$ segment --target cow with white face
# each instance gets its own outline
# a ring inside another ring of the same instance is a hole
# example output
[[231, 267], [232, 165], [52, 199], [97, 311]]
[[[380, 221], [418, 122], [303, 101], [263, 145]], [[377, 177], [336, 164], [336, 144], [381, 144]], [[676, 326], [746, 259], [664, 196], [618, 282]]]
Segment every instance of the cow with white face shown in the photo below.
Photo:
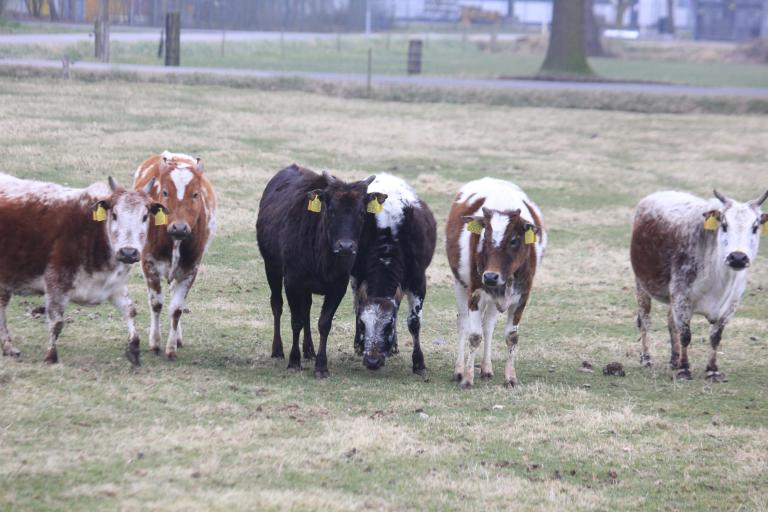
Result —
[[[455, 292], [458, 311], [459, 344], [454, 376], [465, 389], [474, 384], [474, 359], [480, 344], [484, 342], [481, 378], [493, 378], [491, 342], [497, 315], [505, 312], [508, 316], [504, 333], [508, 356], [505, 371], [505, 386], [512, 387], [518, 383], [515, 367], [519, 325], [530, 295], [535, 274], [540, 264], [547, 241], [540, 210], [519, 187], [510, 182], [492, 178], [485, 178], [465, 184], [460, 190], [451, 207], [446, 228], [446, 249], [449, 263], [455, 279]], [[465, 362], [464, 354], [466, 340], [470, 343], [469, 354]]]
[[768, 196], [768, 191], [757, 199], [742, 204], [715, 191], [714, 198], [707, 200], [685, 193], [667, 191], [651, 194], [639, 203], [635, 213], [631, 246], [631, 260], [636, 280], [638, 307], [638, 324], [641, 334], [642, 351], [640, 357], [641, 364], [650, 366], [651, 362], [648, 335], [652, 299], [670, 305], [668, 324], [671, 340], [671, 367], [678, 370], [677, 378], [691, 379], [687, 350], [691, 340], [690, 321], [693, 314], [702, 314], [711, 323], [710, 336], [711, 353], [706, 370], [706, 379], [715, 382], [723, 380], [716, 359], [723, 330], [740, 303], [747, 284], [747, 270], [757, 255], [761, 232], [765, 232], [768, 216], [759, 209]]
[[5, 311], [12, 294], [23, 295], [45, 294], [49, 327], [49, 340], [46, 361], [52, 364], [58, 362], [57, 341], [63, 327], [63, 313], [69, 301], [82, 305], [99, 304], [109, 300], [123, 315], [128, 325], [129, 339], [126, 355], [133, 364], [139, 365], [139, 338], [134, 326], [135, 308], [128, 294], [127, 282], [131, 265], [138, 261], [147, 239], [150, 217], [166, 210], [161, 204], [152, 201], [148, 195], [154, 180], [138, 191], [125, 190], [109, 178], [109, 187], [99, 182], [85, 189], [71, 189], [54, 184], [19, 179], [0, 173], [0, 238], [2, 245], [0, 252], [0, 341], [4, 355], [18, 356], [20, 352], [13, 344], [6, 324]]

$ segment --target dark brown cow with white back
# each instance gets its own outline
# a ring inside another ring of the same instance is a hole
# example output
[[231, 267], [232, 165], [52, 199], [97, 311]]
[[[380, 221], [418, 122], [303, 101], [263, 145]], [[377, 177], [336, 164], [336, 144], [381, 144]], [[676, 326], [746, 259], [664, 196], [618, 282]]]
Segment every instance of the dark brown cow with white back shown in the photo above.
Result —
[[[464, 388], [472, 387], [474, 380], [474, 358], [479, 345], [484, 341], [484, 352], [481, 368], [481, 378], [493, 377], [491, 357], [491, 340], [498, 313], [507, 312], [508, 316], [505, 332], [508, 357], [505, 372], [505, 385], [512, 387], [518, 383], [515, 368], [519, 324], [530, 294], [535, 273], [540, 263], [547, 241], [539, 209], [520, 188], [510, 182], [491, 178], [484, 178], [466, 184], [460, 190], [451, 207], [446, 228], [446, 247], [448, 259], [455, 279], [455, 292], [458, 311], [459, 344], [454, 376]], [[470, 352], [465, 365], [464, 350], [467, 339], [470, 344]]]
[[203, 256], [214, 235], [216, 226], [216, 199], [214, 189], [204, 173], [200, 159], [166, 151], [161, 154], [150, 157], [139, 166], [135, 174], [134, 188], [139, 189], [152, 180], [157, 180], [149, 195], [170, 210], [165, 224], [155, 222], [150, 230], [148, 241], [142, 255], [142, 267], [147, 285], [151, 312], [151, 320], [149, 332], [149, 347], [155, 354], [159, 354], [160, 332], [160, 315], [163, 305], [161, 279], [165, 277], [171, 285], [170, 331], [165, 350], [166, 357], [171, 360], [176, 359], [177, 347], [182, 346], [182, 333], [180, 321], [187, 295], [196, 278]]
[[691, 379], [687, 350], [691, 340], [690, 320], [694, 313], [704, 315], [711, 324], [710, 335], [711, 354], [706, 370], [705, 379], [715, 382], [723, 380], [716, 359], [723, 330], [740, 303], [747, 284], [747, 269], [757, 255], [760, 233], [768, 218], [760, 209], [768, 194], [747, 203], [740, 203], [714, 192], [715, 197], [707, 200], [685, 193], [668, 191], [650, 194], [639, 203], [635, 213], [631, 246], [631, 262], [635, 274], [638, 305], [638, 324], [641, 334], [642, 351], [640, 357], [641, 364], [651, 366], [648, 336], [652, 298], [669, 306], [668, 323], [671, 345], [670, 367], [678, 369], [677, 378]]
[[139, 339], [134, 326], [135, 309], [127, 290], [127, 282], [132, 264], [138, 261], [147, 238], [150, 216], [163, 210], [162, 205], [153, 202], [146, 192], [155, 184], [151, 181], [140, 191], [129, 191], [119, 186], [109, 177], [109, 187], [101, 183], [94, 184], [85, 189], [73, 189], [50, 183], [17, 179], [0, 173], [0, 313], [0, 341], [4, 355], [20, 356], [20, 352], [13, 344], [7, 327], [5, 312], [12, 295], [45, 295], [49, 334], [46, 362], [55, 364], [58, 360], [56, 344], [64, 324], [63, 314], [68, 301], [86, 305], [109, 301], [122, 313], [128, 326], [129, 340], [126, 355], [133, 364], [139, 365]]

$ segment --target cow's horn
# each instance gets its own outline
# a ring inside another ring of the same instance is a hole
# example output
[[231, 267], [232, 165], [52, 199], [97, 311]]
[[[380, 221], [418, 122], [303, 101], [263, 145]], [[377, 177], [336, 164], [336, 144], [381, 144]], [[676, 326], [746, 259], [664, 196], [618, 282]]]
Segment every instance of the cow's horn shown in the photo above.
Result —
[[156, 181], [156, 177], [152, 177], [150, 181], [142, 188], [143, 192], [148, 194], [154, 186], [154, 185]]
[[331, 175], [326, 171], [324, 170], [322, 173], [323, 177], [325, 178], [328, 185], [334, 184], [337, 181], [336, 178]]
[[754, 204], [759, 207], [761, 206], [763, 202], [765, 202], [768, 197], [768, 190], [766, 190], [761, 196], [753, 201]]
[[109, 176], [108, 179], [108, 183], [110, 188], [112, 192], [115, 192], [117, 190], [118, 186], [118, 185], [114, 179], [113, 180], [112, 176]]
[[376, 178], [376, 175], [372, 175], [370, 176], [364, 180], [363, 181], [366, 185], [370, 185]]
[[713, 192], [714, 197], [716, 197], [719, 201], [725, 205], [728, 201], [725, 196], [724, 196], [715, 189]]

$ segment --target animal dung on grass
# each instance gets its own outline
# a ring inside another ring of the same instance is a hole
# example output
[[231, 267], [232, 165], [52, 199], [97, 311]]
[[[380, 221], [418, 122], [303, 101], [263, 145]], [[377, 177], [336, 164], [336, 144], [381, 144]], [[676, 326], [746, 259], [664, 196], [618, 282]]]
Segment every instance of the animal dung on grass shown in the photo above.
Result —
[[608, 376], [614, 376], [625, 377], [625, 372], [621, 363], [616, 362], [612, 362], [607, 365], [603, 370], [603, 375]]

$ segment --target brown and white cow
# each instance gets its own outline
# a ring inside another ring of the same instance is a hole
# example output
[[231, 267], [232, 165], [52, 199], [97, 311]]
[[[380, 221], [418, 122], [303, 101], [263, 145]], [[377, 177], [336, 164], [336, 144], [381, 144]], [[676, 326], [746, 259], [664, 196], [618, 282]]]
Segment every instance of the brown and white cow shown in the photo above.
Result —
[[[460, 190], [451, 207], [446, 228], [446, 247], [448, 259], [455, 279], [454, 287], [458, 311], [458, 352], [454, 375], [463, 388], [472, 387], [474, 380], [474, 358], [479, 345], [484, 341], [484, 352], [481, 367], [481, 378], [493, 377], [491, 357], [491, 340], [498, 313], [508, 312], [505, 334], [508, 357], [505, 372], [505, 385], [512, 387], [518, 383], [515, 368], [519, 325], [530, 294], [535, 273], [541, 261], [547, 240], [540, 210], [519, 187], [510, 182], [487, 177], [466, 184]], [[469, 355], [465, 363], [464, 351], [467, 339], [470, 344]]]
[[138, 261], [147, 238], [150, 216], [162, 210], [162, 205], [153, 202], [147, 193], [155, 182], [151, 181], [140, 191], [129, 191], [120, 187], [109, 177], [109, 187], [99, 182], [85, 189], [73, 189], [50, 183], [17, 179], [8, 175], [0, 174], [0, 329], [3, 355], [19, 356], [20, 352], [13, 344], [7, 327], [5, 312], [12, 295], [45, 295], [49, 334], [46, 362], [55, 364], [58, 360], [56, 343], [64, 325], [63, 314], [69, 301], [84, 305], [103, 303], [108, 300], [122, 313], [128, 326], [129, 338], [126, 355], [133, 364], [139, 365], [139, 339], [134, 326], [135, 309], [127, 290], [127, 282], [132, 264]]
[[639, 203], [635, 213], [631, 246], [631, 260], [636, 280], [638, 307], [638, 324], [641, 334], [642, 351], [640, 357], [641, 364], [650, 366], [651, 360], [648, 337], [652, 299], [670, 305], [668, 318], [671, 346], [670, 366], [678, 371], [677, 378], [691, 379], [687, 350], [691, 340], [690, 321], [694, 313], [704, 315], [711, 324], [710, 335], [711, 354], [706, 370], [706, 379], [717, 383], [723, 379], [717, 365], [716, 357], [723, 330], [740, 303], [747, 284], [747, 269], [757, 254], [761, 229], [768, 219], [768, 215], [761, 212], [760, 206], [768, 197], [768, 192], [748, 203], [741, 203], [723, 196], [715, 190], [713, 199], [706, 200], [686, 193], [668, 191], [651, 194]]
[[143, 271], [148, 289], [151, 318], [149, 333], [149, 347], [155, 354], [159, 354], [160, 332], [160, 316], [163, 305], [161, 279], [165, 278], [171, 285], [171, 300], [169, 314], [171, 325], [165, 351], [166, 357], [172, 360], [176, 358], [177, 348], [182, 346], [182, 333], [180, 320], [188, 293], [195, 280], [203, 256], [214, 235], [216, 226], [216, 199], [214, 189], [204, 173], [200, 159], [166, 151], [161, 154], [150, 157], [139, 166], [135, 174], [134, 189], [140, 189], [152, 180], [156, 181], [150, 192], [151, 197], [165, 206], [170, 212], [167, 217], [167, 224], [152, 223], [147, 243], [141, 256]]

